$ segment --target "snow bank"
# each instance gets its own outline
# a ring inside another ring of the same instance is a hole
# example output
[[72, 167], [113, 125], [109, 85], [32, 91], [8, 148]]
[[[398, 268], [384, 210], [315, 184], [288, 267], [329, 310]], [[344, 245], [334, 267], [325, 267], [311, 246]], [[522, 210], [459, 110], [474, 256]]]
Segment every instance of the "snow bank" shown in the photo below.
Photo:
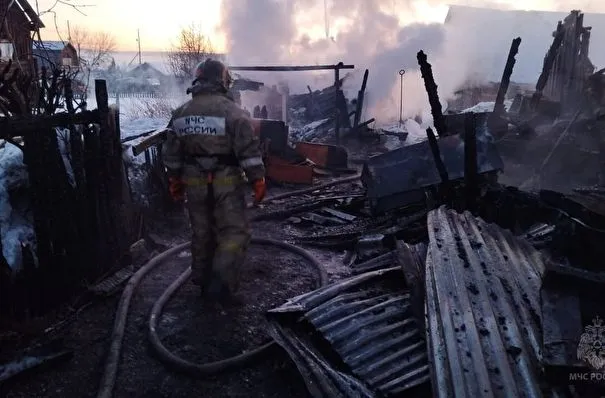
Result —
[[[12, 202], [17, 202], [16, 198], [11, 201], [11, 197], [16, 190], [20, 188], [26, 188], [28, 184], [28, 177], [26, 167], [23, 162], [23, 154], [21, 150], [13, 145], [7, 143], [0, 151], [0, 229], [3, 254], [12, 270], [17, 270], [21, 267], [22, 261], [21, 244], [30, 244], [35, 248], [35, 237], [31, 215], [24, 213], [27, 206], [22, 203], [16, 203], [14, 207]], [[23, 211], [18, 211], [20, 206]]]

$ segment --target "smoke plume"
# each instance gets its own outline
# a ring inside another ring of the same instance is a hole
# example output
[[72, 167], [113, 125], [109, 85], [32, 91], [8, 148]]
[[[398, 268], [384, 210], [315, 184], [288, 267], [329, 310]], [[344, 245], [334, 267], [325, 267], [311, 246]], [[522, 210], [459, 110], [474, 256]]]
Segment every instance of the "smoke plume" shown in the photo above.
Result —
[[[439, 0], [325, 0], [326, 11], [323, 0], [223, 0], [221, 30], [226, 39], [229, 65], [293, 65], [334, 64], [341, 61], [355, 66], [355, 73], [344, 85], [349, 95], [358, 90], [364, 69], [370, 69], [367, 93], [367, 100], [372, 116], [383, 121], [399, 117], [400, 69], [404, 69], [404, 115], [410, 118], [419, 113], [427, 115], [428, 103], [416, 59], [416, 53], [421, 49], [427, 53], [436, 78], [442, 100], [447, 100], [461, 84], [471, 79], [488, 81], [494, 69], [501, 74], [512, 37], [504, 37], [493, 49], [494, 59], [481, 59], [486, 46], [492, 45], [478, 32], [460, 31], [443, 24], [447, 10], [447, 4], [457, 4], [455, 0], [446, 2]], [[590, 1], [572, 3], [566, 0], [512, 0], [493, 3], [478, 0], [462, 2], [468, 6], [487, 6], [491, 8], [528, 8], [568, 12], [572, 9], [597, 12], [598, 2]], [[332, 71], [318, 73], [288, 72], [282, 74], [258, 72], [244, 76], [275, 84], [280, 80], [288, 82], [291, 92], [306, 92], [308, 84], [313, 89], [324, 88], [333, 82]], [[542, 58], [547, 50], [545, 46], [537, 50]], [[547, 29], [554, 30], [556, 23], [547, 25]], [[420, 22], [426, 20], [439, 21], [434, 23]]]

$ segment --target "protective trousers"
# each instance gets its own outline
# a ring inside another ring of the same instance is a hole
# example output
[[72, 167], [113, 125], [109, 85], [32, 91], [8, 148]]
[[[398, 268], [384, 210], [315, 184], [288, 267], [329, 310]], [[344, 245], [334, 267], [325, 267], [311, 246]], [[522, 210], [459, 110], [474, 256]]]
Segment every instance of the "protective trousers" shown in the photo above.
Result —
[[246, 216], [246, 207], [244, 187], [240, 171], [235, 168], [228, 168], [210, 173], [188, 168], [185, 173], [184, 180], [186, 186], [187, 204], [192, 232], [191, 250], [192, 254], [192, 276], [193, 282], [201, 286], [203, 292], [207, 291], [211, 285], [218, 283], [231, 294], [237, 291], [239, 284], [239, 273], [250, 240], [249, 226]]

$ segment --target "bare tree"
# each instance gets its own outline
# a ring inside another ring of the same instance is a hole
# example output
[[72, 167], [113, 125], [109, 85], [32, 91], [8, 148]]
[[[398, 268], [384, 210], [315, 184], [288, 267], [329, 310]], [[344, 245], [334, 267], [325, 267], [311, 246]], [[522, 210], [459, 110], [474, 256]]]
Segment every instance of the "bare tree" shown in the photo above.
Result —
[[177, 78], [184, 79], [192, 78], [195, 66], [200, 62], [206, 59], [214, 53], [212, 45], [209, 39], [202, 32], [200, 27], [192, 24], [188, 27], [181, 30], [177, 43], [173, 45], [167, 56], [167, 62], [170, 69]]
[[77, 51], [78, 58], [81, 59], [82, 57], [82, 47], [88, 41], [89, 35], [89, 31], [78, 26], [76, 26], [72, 28], [71, 27], [68, 41], [75, 47]]
[[81, 65], [85, 67], [89, 70], [95, 69], [112, 60], [111, 53], [116, 50], [116, 43], [115, 39], [110, 33], [102, 31], [89, 31], [84, 28], [76, 26], [71, 30], [70, 37], [70, 41], [77, 50]]

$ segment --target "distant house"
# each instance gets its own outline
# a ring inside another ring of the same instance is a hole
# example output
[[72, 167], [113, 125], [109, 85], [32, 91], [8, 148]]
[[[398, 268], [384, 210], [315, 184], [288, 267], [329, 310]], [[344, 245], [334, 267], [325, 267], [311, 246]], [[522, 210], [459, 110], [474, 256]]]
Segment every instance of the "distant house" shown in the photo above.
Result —
[[70, 42], [54, 41], [45, 41], [43, 42], [37, 42], [33, 44], [33, 54], [35, 58], [39, 69], [44, 67], [48, 70], [52, 70], [56, 68], [63, 69], [77, 70], [80, 66], [80, 62], [76, 48]]
[[146, 61], [127, 72], [123, 78], [119, 82], [119, 88], [121, 91], [150, 92], [157, 92], [165, 88], [168, 84], [169, 77], [151, 64]]
[[6, 23], [5, 29], [1, 29], [0, 38], [0, 66], [4, 64], [10, 60], [14, 60], [14, 67], [19, 68], [29, 73], [33, 73], [34, 69], [34, 61], [32, 51], [32, 32], [44, 27], [44, 25], [36, 13], [27, 0], [0, 0], [0, 12], [5, 18]]
[[138, 65], [134, 68], [129, 71], [128, 74], [130, 77], [147, 79], [150, 84], [161, 84], [164, 79], [168, 76], [147, 62], [143, 63]]

